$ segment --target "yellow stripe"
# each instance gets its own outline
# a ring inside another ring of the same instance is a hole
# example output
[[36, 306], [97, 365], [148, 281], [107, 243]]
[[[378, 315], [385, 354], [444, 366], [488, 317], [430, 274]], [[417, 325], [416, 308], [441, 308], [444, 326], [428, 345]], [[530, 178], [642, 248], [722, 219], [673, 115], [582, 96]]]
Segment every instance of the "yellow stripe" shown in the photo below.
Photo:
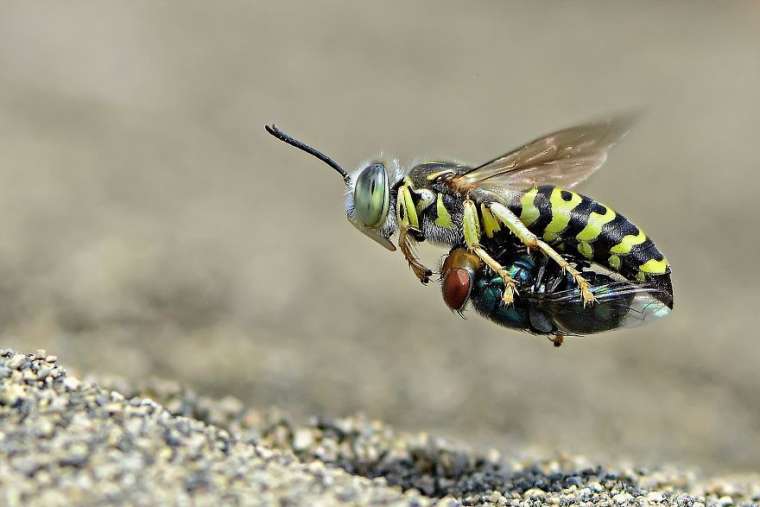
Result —
[[608, 259], [608, 264], [613, 270], [618, 271], [620, 270], [621, 264], [621, 258], [616, 255], [611, 255]]
[[534, 203], [536, 197], [538, 192], [538, 188], [534, 188], [524, 194], [521, 199], [522, 211], [520, 217], [520, 221], [527, 226], [529, 226], [539, 218], [540, 212]]
[[477, 209], [472, 201], [464, 201], [463, 228], [465, 242], [468, 247], [479, 245], [480, 233], [480, 228]]
[[483, 228], [485, 233], [488, 238], [493, 238], [493, 234], [501, 230], [501, 226], [485, 204], [481, 204], [481, 212], [483, 220]]
[[638, 245], [644, 242], [647, 238], [645, 233], [640, 229], [637, 235], [625, 235], [622, 239], [618, 244], [613, 246], [609, 251], [616, 254], [628, 254], [632, 250], [633, 246]]
[[605, 207], [606, 211], [602, 214], [595, 212], [590, 213], [587, 223], [583, 230], [576, 235], [576, 239], [580, 241], [593, 241], [597, 239], [601, 233], [604, 225], [615, 219], [616, 215], [615, 211], [608, 207], [600, 203], [596, 203]]
[[437, 179], [441, 176], [448, 173], [454, 174], [456, 172], [452, 169], [447, 169], [436, 172], [427, 175], [426, 179], [429, 181], [433, 181]]
[[577, 249], [583, 256], [588, 259], [593, 259], [594, 254], [592, 246], [588, 242], [582, 241], [578, 243]]
[[568, 202], [562, 198], [563, 190], [556, 188], [552, 190], [550, 198], [552, 220], [549, 223], [544, 230], [543, 237], [545, 241], [550, 242], [558, 238], [562, 232], [566, 229], [571, 217], [571, 211], [581, 203], [582, 199], [579, 195], [570, 191], [571, 198]]
[[419, 229], [420, 223], [417, 217], [417, 211], [414, 206], [414, 200], [412, 200], [412, 194], [409, 190], [409, 188], [405, 185], [398, 190], [401, 192], [401, 197], [403, 201], [404, 211], [406, 211], [406, 219], [412, 227]]
[[443, 195], [439, 193], [437, 196], [436, 206], [437, 212], [437, 217], [434, 223], [438, 226], [443, 228], [452, 229], [454, 226], [451, 216], [444, 204], [443, 199]]
[[664, 274], [667, 272], [668, 264], [667, 260], [663, 258], [662, 260], [650, 259], [646, 262], [639, 266], [639, 270], [644, 273], [651, 274]]

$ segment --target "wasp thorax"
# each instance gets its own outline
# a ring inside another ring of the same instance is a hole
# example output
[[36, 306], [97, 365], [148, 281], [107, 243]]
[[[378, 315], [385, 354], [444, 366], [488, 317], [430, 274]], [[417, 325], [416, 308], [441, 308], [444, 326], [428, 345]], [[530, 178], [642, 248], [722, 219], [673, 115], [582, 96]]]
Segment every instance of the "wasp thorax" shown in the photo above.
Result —
[[388, 180], [384, 164], [378, 162], [374, 162], [361, 171], [356, 181], [354, 190], [353, 203], [357, 218], [364, 226], [372, 228], [377, 227], [382, 223], [388, 211], [389, 196], [388, 185]]

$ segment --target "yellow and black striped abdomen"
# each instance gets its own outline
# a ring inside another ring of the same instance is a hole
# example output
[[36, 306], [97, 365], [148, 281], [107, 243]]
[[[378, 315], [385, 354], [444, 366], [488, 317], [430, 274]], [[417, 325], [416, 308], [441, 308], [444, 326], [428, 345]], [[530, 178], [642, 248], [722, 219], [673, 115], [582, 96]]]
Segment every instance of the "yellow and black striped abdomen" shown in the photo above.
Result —
[[628, 279], [642, 281], [648, 280], [653, 276], [670, 274], [670, 265], [649, 237], [632, 222], [611, 208], [588, 197], [550, 185], [530, 189], [522, 195], [519, 204], [510, 208], [532, 232], [551, 245], [562, 244], [565, 254], [578, 255], [599, 263], [619, 272]]

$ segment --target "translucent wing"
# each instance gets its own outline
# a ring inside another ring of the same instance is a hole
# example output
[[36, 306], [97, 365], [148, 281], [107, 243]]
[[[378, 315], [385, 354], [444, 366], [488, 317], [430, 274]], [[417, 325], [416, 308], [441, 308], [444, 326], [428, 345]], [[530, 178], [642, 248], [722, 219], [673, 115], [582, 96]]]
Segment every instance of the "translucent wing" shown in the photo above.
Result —
[[534, 303], [549, 313], [560, 328], [571, 334], [588, 334], [620, 328], [637, 327], [669, 315], [672, 311], [663, 301], [669, 297], [668, 293], [653, 285], [614, 281], [607, 284], [593, 286], [592, 291], [597, 299], [593, 305], [585, 306], [577, 288], [540, 295], [524, 295], [528, 299], [533, 299]]
[[565, 129], [544, 136], [454, 178], [454, 184], [463, 186], [504, 187], [516, 190], [524, 190], [540, 184], [552, 184], [566, 188], [571, 188], [587, 178], [603, 165], [606, 160], [608, 151], [630, 130], [638, 115], [633, 113], [628, 113], [615, 116], [607, 119]]

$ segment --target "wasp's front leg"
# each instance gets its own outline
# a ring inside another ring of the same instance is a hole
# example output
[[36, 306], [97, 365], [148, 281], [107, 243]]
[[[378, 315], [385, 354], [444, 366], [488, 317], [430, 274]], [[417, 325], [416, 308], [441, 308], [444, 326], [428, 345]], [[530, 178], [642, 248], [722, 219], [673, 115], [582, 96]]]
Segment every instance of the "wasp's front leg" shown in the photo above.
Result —
[[503, 279], [505, 289], [502, 298], [504, 304], [508, 305], [514, 302], [514, 295], [518, 293], [516, 283], [503, 266], [502, 266], [483, 249], [480, 244], [480, 227], [476, 205], [472, 200], [466, 199], [464, 203], [463, 228], [465, 243], [468, 249], [475, 254], [492, 270]]
[[401, 251], [415, 275], [423, 284], [427, 284], [433, 274], [431, 270], [422, 264], [416, 256], [413, 249], [414, 236], [421, 237], [421, 232], [419, 226], [419, 217], [414, 202], [412, 198], [409, 184], [404, 184], [398, 189], [396, 204], [396, 219], [399, 231], [399, 247]]
[[488, 207], [492, 214], [500, 221], [528, 248], [536, 248], [540, 250], [548, 257], [556, 262], [561, 268], [572, 276], [579, 288], [584, 305], [597, 301], [590, 288], [589, 282], [555, 250], [545, 242], [541, 240], [527, 228], [514, 213], [505, 206], [499, 203], [491, 202]]

